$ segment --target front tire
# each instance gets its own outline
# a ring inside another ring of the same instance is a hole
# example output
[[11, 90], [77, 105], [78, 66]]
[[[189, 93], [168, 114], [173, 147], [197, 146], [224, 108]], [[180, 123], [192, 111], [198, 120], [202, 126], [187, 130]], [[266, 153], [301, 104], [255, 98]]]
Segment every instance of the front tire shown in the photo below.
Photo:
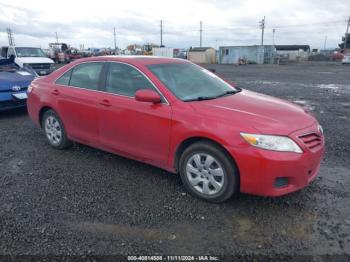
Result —
[[179, 167], [180, 175], [185, 188], [194, 196], [206, 201], [218, 203], [226, 200], [239, 190], [239, 177], [237, 168], [234, 162], [226, 152], [219, 146], [209, 141], [199, 141], [189, 146], [183, 153], [180, 158]]
[[44, 130], [46, 137], [48, 141], [51, 146], [57, 149], [63, 149], [68, 147], [72, 144], [71, 143], [67, 137], [64, 127], [63, 123], [57, 114], [57, 113], [52, 110], [49, 110], [44, 113], [42, 120], [42, 126]]

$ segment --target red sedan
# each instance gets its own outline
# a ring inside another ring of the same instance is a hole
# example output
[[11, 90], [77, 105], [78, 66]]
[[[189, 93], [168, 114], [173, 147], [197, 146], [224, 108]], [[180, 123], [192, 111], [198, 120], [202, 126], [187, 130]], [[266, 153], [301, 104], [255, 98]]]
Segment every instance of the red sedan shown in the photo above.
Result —
[[324, 139], [322, 129], [315, 118], [302, 108], [286, 101], [235, 87], [204, 68], [187, 61], [178, 59], [147, 57], [115, 57], [97, 57], [79, 60], [63, 67], [48, 76], [36, 79], [29, 87], [28, 108], [29, 114], [33, 121], [43, 128], [50, 145], [58, 149], [65, 148], [75, 141], [157, 166], [174, 173], [179, 173], [186, 189], [195, 196], [208, 201], [219, 202], [226, 200], [235, 193], [242, 192], [266, 196], [280, 196], [305, 187], [317, 176], [324, 151]]

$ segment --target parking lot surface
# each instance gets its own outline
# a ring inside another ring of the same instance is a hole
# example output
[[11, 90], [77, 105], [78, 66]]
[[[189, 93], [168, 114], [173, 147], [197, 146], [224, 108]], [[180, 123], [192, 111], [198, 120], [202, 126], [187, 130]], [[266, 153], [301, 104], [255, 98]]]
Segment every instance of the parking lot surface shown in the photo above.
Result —
[[215, 255], [232, 254], [303, 255], [350, 254], [350, 142], [349, 138], [350, 120], [350, 67], [334, 63], [305, 63], [286, 65], [248, 65], [244, 66], [224, 65], [209, 65], [208, 68], [215, 68], [218, 74], [244, 88], [289, 100], [310, 108], [324, 127], [326, 139], [326, 153], [319, 176], [310, 186], [298, 192], [280, 198], [266, 198], [241, 194], [222, 204], [210, 204], [196, 199], [186, 193], [179, 177], [157, 168], [82, 145], [76, 144], [68, 150], [58, 151], [49, 146], [42, 131], [30, 121], [25, 111], [1, 112], [0, 120], [0, 253], [13, 255], [24, 254], [151, 254], [183, 255], [188, 254], [211, 254]]

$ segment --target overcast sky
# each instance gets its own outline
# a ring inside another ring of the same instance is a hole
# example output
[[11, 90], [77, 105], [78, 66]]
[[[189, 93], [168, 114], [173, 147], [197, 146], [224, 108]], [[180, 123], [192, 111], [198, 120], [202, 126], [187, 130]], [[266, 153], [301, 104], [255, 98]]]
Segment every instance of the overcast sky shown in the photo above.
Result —
[[272, 28], [276, 28], [275, 39], [275, 44], [309, 44], [313, 48], [323, 48], [326, 36], [327, 36], [326, 48], [337, 47], [346, 29], [346, 21], [350, 13], [350, 0], [270, 0], [266, 1], [256, 0], [218, 0], [214, 1], [206, 0], [177, 0], [173, 1], [143, 0], [86, 1], [60, 0], [55, 1], [35, 0], [0, 0], [0, 45], [8, 45], [6, 28], [12, 28], [17, 46], [40, 46], [47, 49], [49, 42], [55, 42], [55, 32], [58, 33], [59, 41], [78, 47], [82, 44], [86, 47], [113, 47], [113, 27], [116, 27], [117, 39], [117, 46], [124, 48], [128, 44], [134, 43], [141, 44], [149, 42], [159, 44], [160, 40], [160, 20], [164, 21], [164, 31], [163, 42], [166, 46], [186, 48], [190, 46], [199, 46], [199, 22], [203, 20], [203, 46], [246, 45], [260, 44], [261, 32], [259, 28], [259, 21], [266, 15], [265, 44], [272, 44], [273, 38]]

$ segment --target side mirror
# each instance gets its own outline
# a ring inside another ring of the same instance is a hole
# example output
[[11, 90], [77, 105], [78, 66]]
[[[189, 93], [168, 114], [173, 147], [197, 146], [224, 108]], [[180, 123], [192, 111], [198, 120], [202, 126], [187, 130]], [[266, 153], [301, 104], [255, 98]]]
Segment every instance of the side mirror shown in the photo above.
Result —
[[136, 101], [144, 102], [159, 103], [161, 102], [161, 98], [159, 94], [156, 91], [148, 89], [142, 89], [137, 91], [136, 90], [135, 97]]

